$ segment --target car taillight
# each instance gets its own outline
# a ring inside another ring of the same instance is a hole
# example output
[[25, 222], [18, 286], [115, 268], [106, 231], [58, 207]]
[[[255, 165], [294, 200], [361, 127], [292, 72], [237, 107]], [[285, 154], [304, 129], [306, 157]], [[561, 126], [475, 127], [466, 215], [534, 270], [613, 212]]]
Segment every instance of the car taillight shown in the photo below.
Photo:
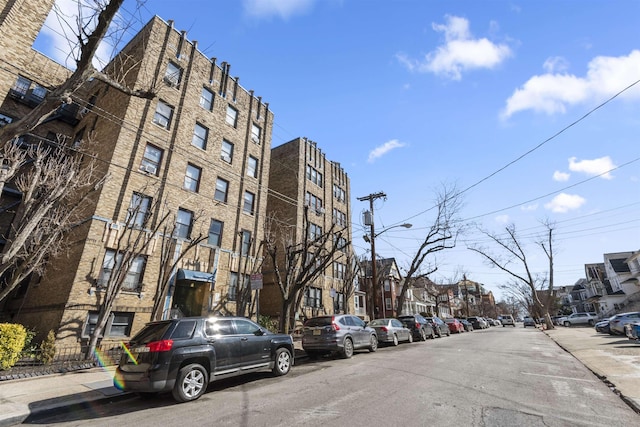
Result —
[[381, 330], [385, 332], [389, 331], [388, 330], [388, 328], [384, 326], [380, 328], [382, 329]]
[[421, 327], [419, 323], [415, 322], [417, 323], [415, 325], [416, 329], [420, 329], [420, 327]]
[[156, 341], [146, 344], [146, 347], [149, 348], [149, 352], [163, 352], [170, 351], [172, 347], [173, 343], [173, 340], [159, 340], [161, 341]]
[[335, 322], [335, 316], [333, 316], [332, 319], [331, 328], [335, 331], [339, 331], [340, 329], [339, 325]]

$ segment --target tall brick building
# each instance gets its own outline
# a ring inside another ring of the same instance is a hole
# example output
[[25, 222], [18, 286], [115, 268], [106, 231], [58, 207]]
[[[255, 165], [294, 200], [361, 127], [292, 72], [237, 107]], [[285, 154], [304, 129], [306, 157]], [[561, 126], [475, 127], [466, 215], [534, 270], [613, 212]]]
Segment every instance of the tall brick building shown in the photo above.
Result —
[[[294, 233], [296, 242], [302, 241], [301, 233], [305, 230], [304, 217], [304, 209], [308, 209], [309, 232], [315, 235], [329, 232], [333, 223], [336, 230], [346, 227], [341, 237], [350, 242], [352, 231], [351, 227], [350, 184], [349, 177], [339, 163], [327, 159], [325, 155], [316, 143], [306, 138], [297, 138], [272, 149], [269, 182], [269, 193], [267, 205], [267, 214], [275, 217], [279, 222], [287, 224]], [[347, 303], [350, 313], [354, 313], [354, 297], [345, 297], [345, 274], [347, 267], [346, 252], [352, 248], [350, 244], [347, 250], [337, 252], [325, 270], [306, 290], [301, 302], [301, 308], [296, 315], [296, 320], [324, 314], [344, 313]], [[275, 282], [267, 259], [264, 271], [264, 287], [260, 295], [260, 312], [272, 316], [280, 316], [282, 299]], [[280, 266], [285, 265], [282, 259]]]
[[[61, 344], [85, 342], [96, 318], [96, 308], [102, 296], [103, 287], [113, 268], [116, 241], [128, 224], [136, 224], [147, 216], [156, 219], [168, 212], [174, 222], [173, 236], [154, 235], [154, 243], [133, 263], [105, 331], [105, 340], [118, 340], [133, 333], [149, 320], [161, 265], [159, 258], [163, 239], [170, 240], [176, 258], [193, 237], [202, 232], [207, 238], [180, 260], [163, 310], [165, 317], [173, 311], [188, 315], [212, 313], [236, 313], [235, 301], [240, 289], [248, 283], [247, 276], [258, 268], [261, 256], [256, 243], [263, 239], [271, 147], [273, 116], [267, 104], [239, 84], [239, 79], [230, 75], [230, 65], [205, 56], [194, 42], [173, 27], [173, 23], [154, 16], [104, 70], [112, 75], [124, 66], [127, 72], [124, 81], [131, 88], [156, 87], [157, 95], [153, 100], [134, 97], [94, 80], [73, 100], [76, 110], [37, 129], [43, 137], [57, 133], [69, 136], [74, 144], [89, 144], [109, 179], [98, 194], [91, 212], [74, 232], [73, 244], [64, 256], [49, 260], [46, 272], [3, 303], [1, 320], [12, 320], [35, 328], [40, 337], [53, 328]], [[46, 87], [59, 84], [70, 72], [32, 49], [32, 45], [54, 0], [0, 0], [0, 119], [11, 121], [23, 115]]]

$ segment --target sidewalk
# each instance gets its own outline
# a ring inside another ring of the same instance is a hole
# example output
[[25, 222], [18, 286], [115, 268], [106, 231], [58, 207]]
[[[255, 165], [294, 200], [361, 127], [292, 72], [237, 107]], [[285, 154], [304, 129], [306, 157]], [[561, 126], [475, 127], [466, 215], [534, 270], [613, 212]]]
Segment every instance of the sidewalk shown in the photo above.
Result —
[[557, 326], [554, 330], [543, 331], [561, 347], [571, 354], [603, 381], [627, 403], [631, 408], [640, 414], [640, 344], [628, 340], [626, 336], [613, 336], [605, 334], [596, 333], [592, 327], [569, 327]]
[[[115, 366], [104, 368], [95, 368], [67, 373], [0, 382], [0, 427], [20, 424], [30, 416], [63, 407], [100, 400], [122, 399], [130, 395], [113, 388], [112, 379]], [[560, 346], [572, 354], [591, 371], [609, 384], [636, 412], [640, 413], [640, 345], [634, 343], [621, 336], [610, 336], [602, 334], [596, 334], [593, 328], [573, 328], [557, 327], [556, 329], [543, 332]], [[294, 341], [297, 361], [305, 357], [299, 341]]]

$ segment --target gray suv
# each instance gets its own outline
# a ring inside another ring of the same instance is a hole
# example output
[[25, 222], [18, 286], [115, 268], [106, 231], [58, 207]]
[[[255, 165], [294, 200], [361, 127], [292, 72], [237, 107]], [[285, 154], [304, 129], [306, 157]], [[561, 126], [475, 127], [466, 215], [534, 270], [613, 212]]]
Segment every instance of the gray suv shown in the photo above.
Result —
[[351, 358], [355, 349], [367, 349], [371, 352], [376, 352], [378, 345], [378, 341], [376, 333], [374, 329], [366, 326], [365, 322], [356, 316], [346, 314], [344, 315], [336, 315], [322, 316], [309, 319], [304, 323], [302, 341], [302, 346], [306, 353], [311, 357], [332, 352], [338, 352], [343, 358]]

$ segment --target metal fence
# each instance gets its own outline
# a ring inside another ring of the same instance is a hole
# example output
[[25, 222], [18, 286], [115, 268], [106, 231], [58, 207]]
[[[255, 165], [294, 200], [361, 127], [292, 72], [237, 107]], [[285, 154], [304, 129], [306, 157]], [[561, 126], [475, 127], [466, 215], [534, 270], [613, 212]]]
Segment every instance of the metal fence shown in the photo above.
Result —
[[86, 356], [88, 346], [78, 346], [56, 347], [55, 355], [51, 361], [47, 363], [43, 362], [44, 356], [41, 350], [37, 349], [24, 352], [20, 358], [14, 366], [7, 370], [0, 370], [0, 380], [5, 380], [50, 374], [90, 368], [98, 366], [109, 366], [117, 364], [122, 353], [122, 349], [118, 343], [99, 345], [95, 352], [88, 357]]

